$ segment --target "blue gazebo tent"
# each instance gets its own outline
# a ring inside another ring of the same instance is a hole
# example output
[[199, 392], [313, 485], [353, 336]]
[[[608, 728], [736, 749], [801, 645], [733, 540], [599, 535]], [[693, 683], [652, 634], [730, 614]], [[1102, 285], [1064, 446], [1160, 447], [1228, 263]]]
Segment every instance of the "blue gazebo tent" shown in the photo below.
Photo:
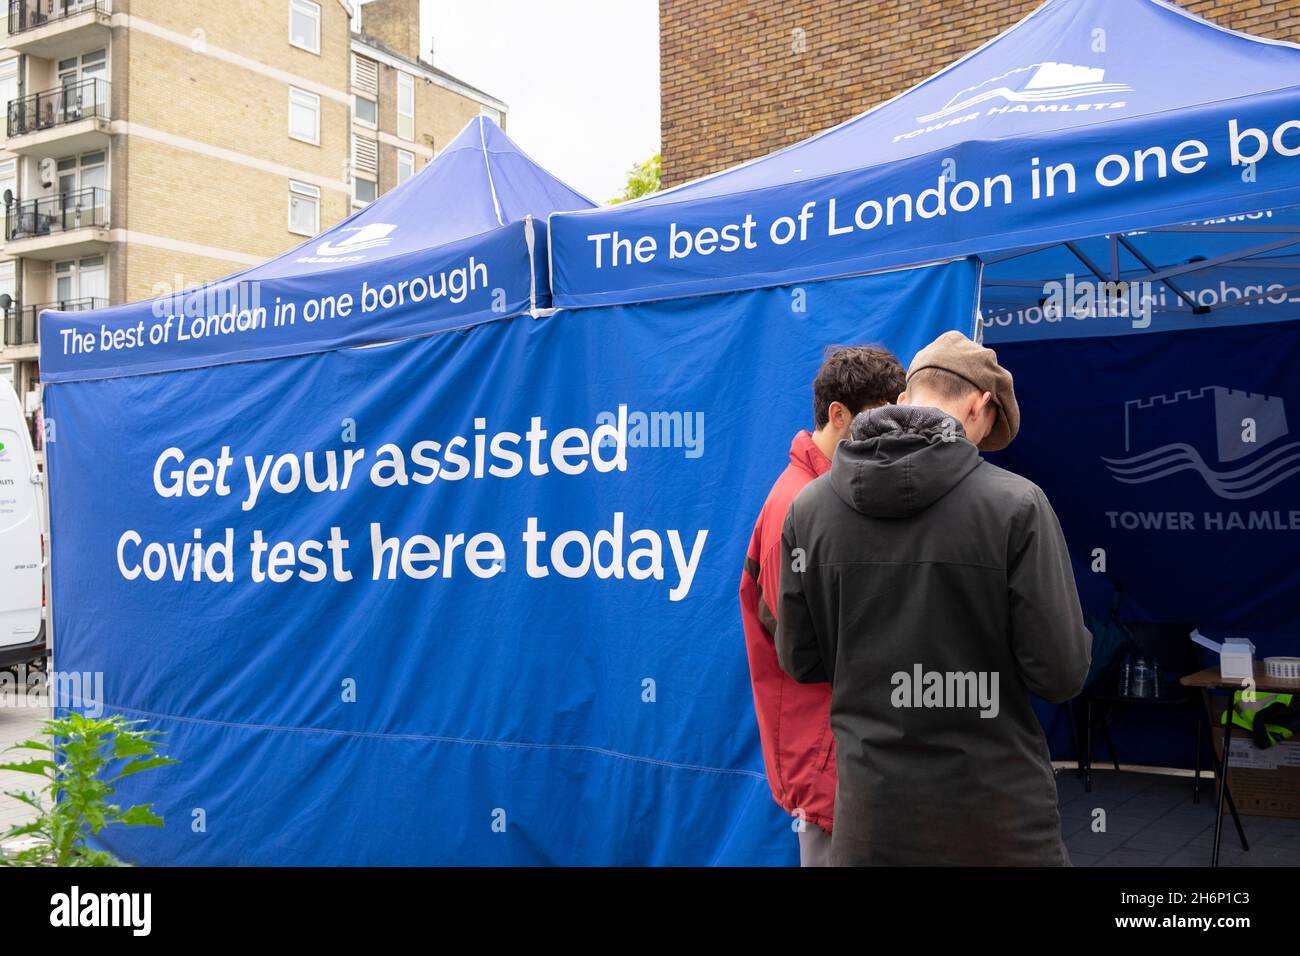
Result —
[[[980, 267], [981, 334], [1015, 374], [1024, 412], [1023, 434], [997, 461], [1038, 481], [1055, 503], [1075, 555], [1081, 598], [1100, 630], [1113, 618], [1134, 627], [1250, 637], [1262, 653], [1296, 654], [1300, 613], [1300, 513], [1295, 509], [1300, 447], [1290, 429], [1300, 411], [1300, 310], [1300, 47], [1224, 29], [1163, 0], [1049, 0], [1003, 34], [898, 97], [802, 143], [624, 206], [553, 215], [552, 278], [557, 306], [588, 307], [828, 279], [964, 256]], [[1136, 732], [1118, 735], [1127, 761], [1191, 763], [1191, 732], [1176, 741]], [[1072, 753], [1063, 728], [1053, 739], [1060, 757]]]
[[[539, 167], [490, 119], [480, 115], [469, 122], [419, 174], [307, 242], [267, 262], [218, 281], [150, 300], [84, 313], [45, 312], [42, 316], [42, 379], [51, 383], [219, 365], [226, 362], [302, 354], [453, 329], [551, 306], [547, 279], [545, 217], [553, 211], [592, 207], [593, 203]], [[131, 345], [141, 321], [164, 317], [157, 340]], [[90, 335], [95, 344], [91, 349], [75, 348], [73, 334]]]

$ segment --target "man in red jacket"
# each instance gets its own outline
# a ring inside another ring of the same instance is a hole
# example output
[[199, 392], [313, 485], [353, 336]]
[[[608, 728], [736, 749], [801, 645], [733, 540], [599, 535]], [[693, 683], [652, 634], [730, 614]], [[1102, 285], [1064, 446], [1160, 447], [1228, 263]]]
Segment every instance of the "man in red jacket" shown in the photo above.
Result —
[[895, 356], [886, 349], [872, 346], [831, 348], [813, 383], [814, 432], [800, 431], [792, 441], [789, 464], [771, 490], [759, 516], [750, 542], [740, 587], [740, 603], [765, 766], [774, 800], [795, 818], [802, 866], [828, 866], [836, 782], [833, 736], [829, 724], [831, 684], [799, 684], [781, 670], [774, 643], [779, 589], [782, 527], [793, 500], [808, 482], [829, 471], [835, 447], [850, 435], [852, 420], [862, 411], [893, 402], [905, 388], [905, 373]]

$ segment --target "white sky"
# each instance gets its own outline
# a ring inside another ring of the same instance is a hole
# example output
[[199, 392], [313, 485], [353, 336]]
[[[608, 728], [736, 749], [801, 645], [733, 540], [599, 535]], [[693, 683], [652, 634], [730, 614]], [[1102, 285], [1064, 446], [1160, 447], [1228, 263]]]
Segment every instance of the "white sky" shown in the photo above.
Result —
[[659, 151], [658, 9], [656, 0], [420, 0], [425, 51], [432, 36], [436, 66], [508, 103], [507, 132], [533, 159], [595, 201], [604, 202], [622, 192], [628, 169]]

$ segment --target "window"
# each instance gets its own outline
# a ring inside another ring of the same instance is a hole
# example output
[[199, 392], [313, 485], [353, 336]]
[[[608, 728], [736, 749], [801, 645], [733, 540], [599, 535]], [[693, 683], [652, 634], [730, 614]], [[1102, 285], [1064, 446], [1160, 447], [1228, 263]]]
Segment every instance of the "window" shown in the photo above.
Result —
[[[17, 296], [16, 271], [16, 263], [13, 259], [0, 264], [0, 295], [8, 296], [12, 305], [16, 303]], [[0, 311], [0, 315], [5, 314]]]
[[315, 54], [320, 54], [321, 9], [319, 5], [311, 0], [289, 0], [290, 29], [290, 41], [291, 45]]
[[102, 306], [107, 297], [107, 286], [104, 256], [97, 256], [55, 263], [55, 295], [58, 308], [65, 311], [79, 311]]
[[[94, 214], [103, 220], [96, 224], [105, 225], [107, 218], [107, 153], [101, 150], [78, 157], [65, 157], [57, 160], [58, 191], [61, 197], [66, 213], [74, 214], [92, 210], [99, 210]], [[78, 220], [74, 218], [69, 220], [65, 228], [74, 228]], [[85, 225], [90, 225], [92, 220], [81, 220]]]
[[0, 203], [6, 193], [10, 193], [15, 202], [18, 198], [17, 177], [17, 160], [0, 161]]
[[377, 197], [377, 183], [371, 180], [365, 179], [358, 176], [354, 178], [354, 201], [363, 204], [373, 202]]
[[8, 104], [17, 97], [18, 84], [17, 75], [18, 58], [13, 58], [0, 63], [0, 116], [8, 116]]
[[378, 127], [378, 63], [371, 59], [354, 54], [352, 58], [352, 89], [354, 96], [354, 118], [370, 127]]
[[397, 77], [397, 133], [400, 138], [410, 141], [415, 140], [415, 105], [415, 78], [409, 74], [398, 72]]
[[408, 180], [414, 175], [415, 169], [415, 157], [413, 153], [405, 150], [397, 150], [397, 183], [400, 185]]
[[63, 90], [64, 100], [63, 109], [70, 119], [82, 116], [106, 116], [108, 103], [107, 74], [107, 50], [101, 49], [58, 61], [56, 67], [59, 87]]
[[290, 180], [289, 189], [289, 218], [288, 227], [290, 232], [301, 235], [314, 236], [319, 232], [320, 191], [318, 187]]
[[320, 145], [320, 96], [292, 87], [289, 92], [289, 136], [315, 145]]
[[355, 98], [355, 106], [354, 115], [357, 120], [370, 127], [376, 127], [378, 120], [378, 105], [376, 101], [357, 94]]

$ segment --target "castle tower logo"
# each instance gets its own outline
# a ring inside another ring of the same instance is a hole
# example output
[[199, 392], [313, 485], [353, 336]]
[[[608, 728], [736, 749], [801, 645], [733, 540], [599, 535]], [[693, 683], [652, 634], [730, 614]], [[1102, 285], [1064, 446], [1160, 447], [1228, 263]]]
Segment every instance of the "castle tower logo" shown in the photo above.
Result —
[[1105, 97], [1133, 91], [1131, 86], [1118, 82], [1105, 82], [1105, 68], [1089, 67], [1057, 62], [1042, 62], [1014, 70], [959, 91], [939, 111], [916, 117], [919, 123], [930, 123], [969, 111], [991, 101], [1028, 106]]
[[1300, 472], [1300, 442], [1286, 442], [1289, 431], [1283, 399], [1210, 385], [1198, 391], [1184, 391], [1125, 403], [1125, 458], [1102, 458], [1115, 480], [1125, 484], [1146, 484], [1184, 472], [1195, 472], [1218, 497], [1232, 501], [1254, 498]]

